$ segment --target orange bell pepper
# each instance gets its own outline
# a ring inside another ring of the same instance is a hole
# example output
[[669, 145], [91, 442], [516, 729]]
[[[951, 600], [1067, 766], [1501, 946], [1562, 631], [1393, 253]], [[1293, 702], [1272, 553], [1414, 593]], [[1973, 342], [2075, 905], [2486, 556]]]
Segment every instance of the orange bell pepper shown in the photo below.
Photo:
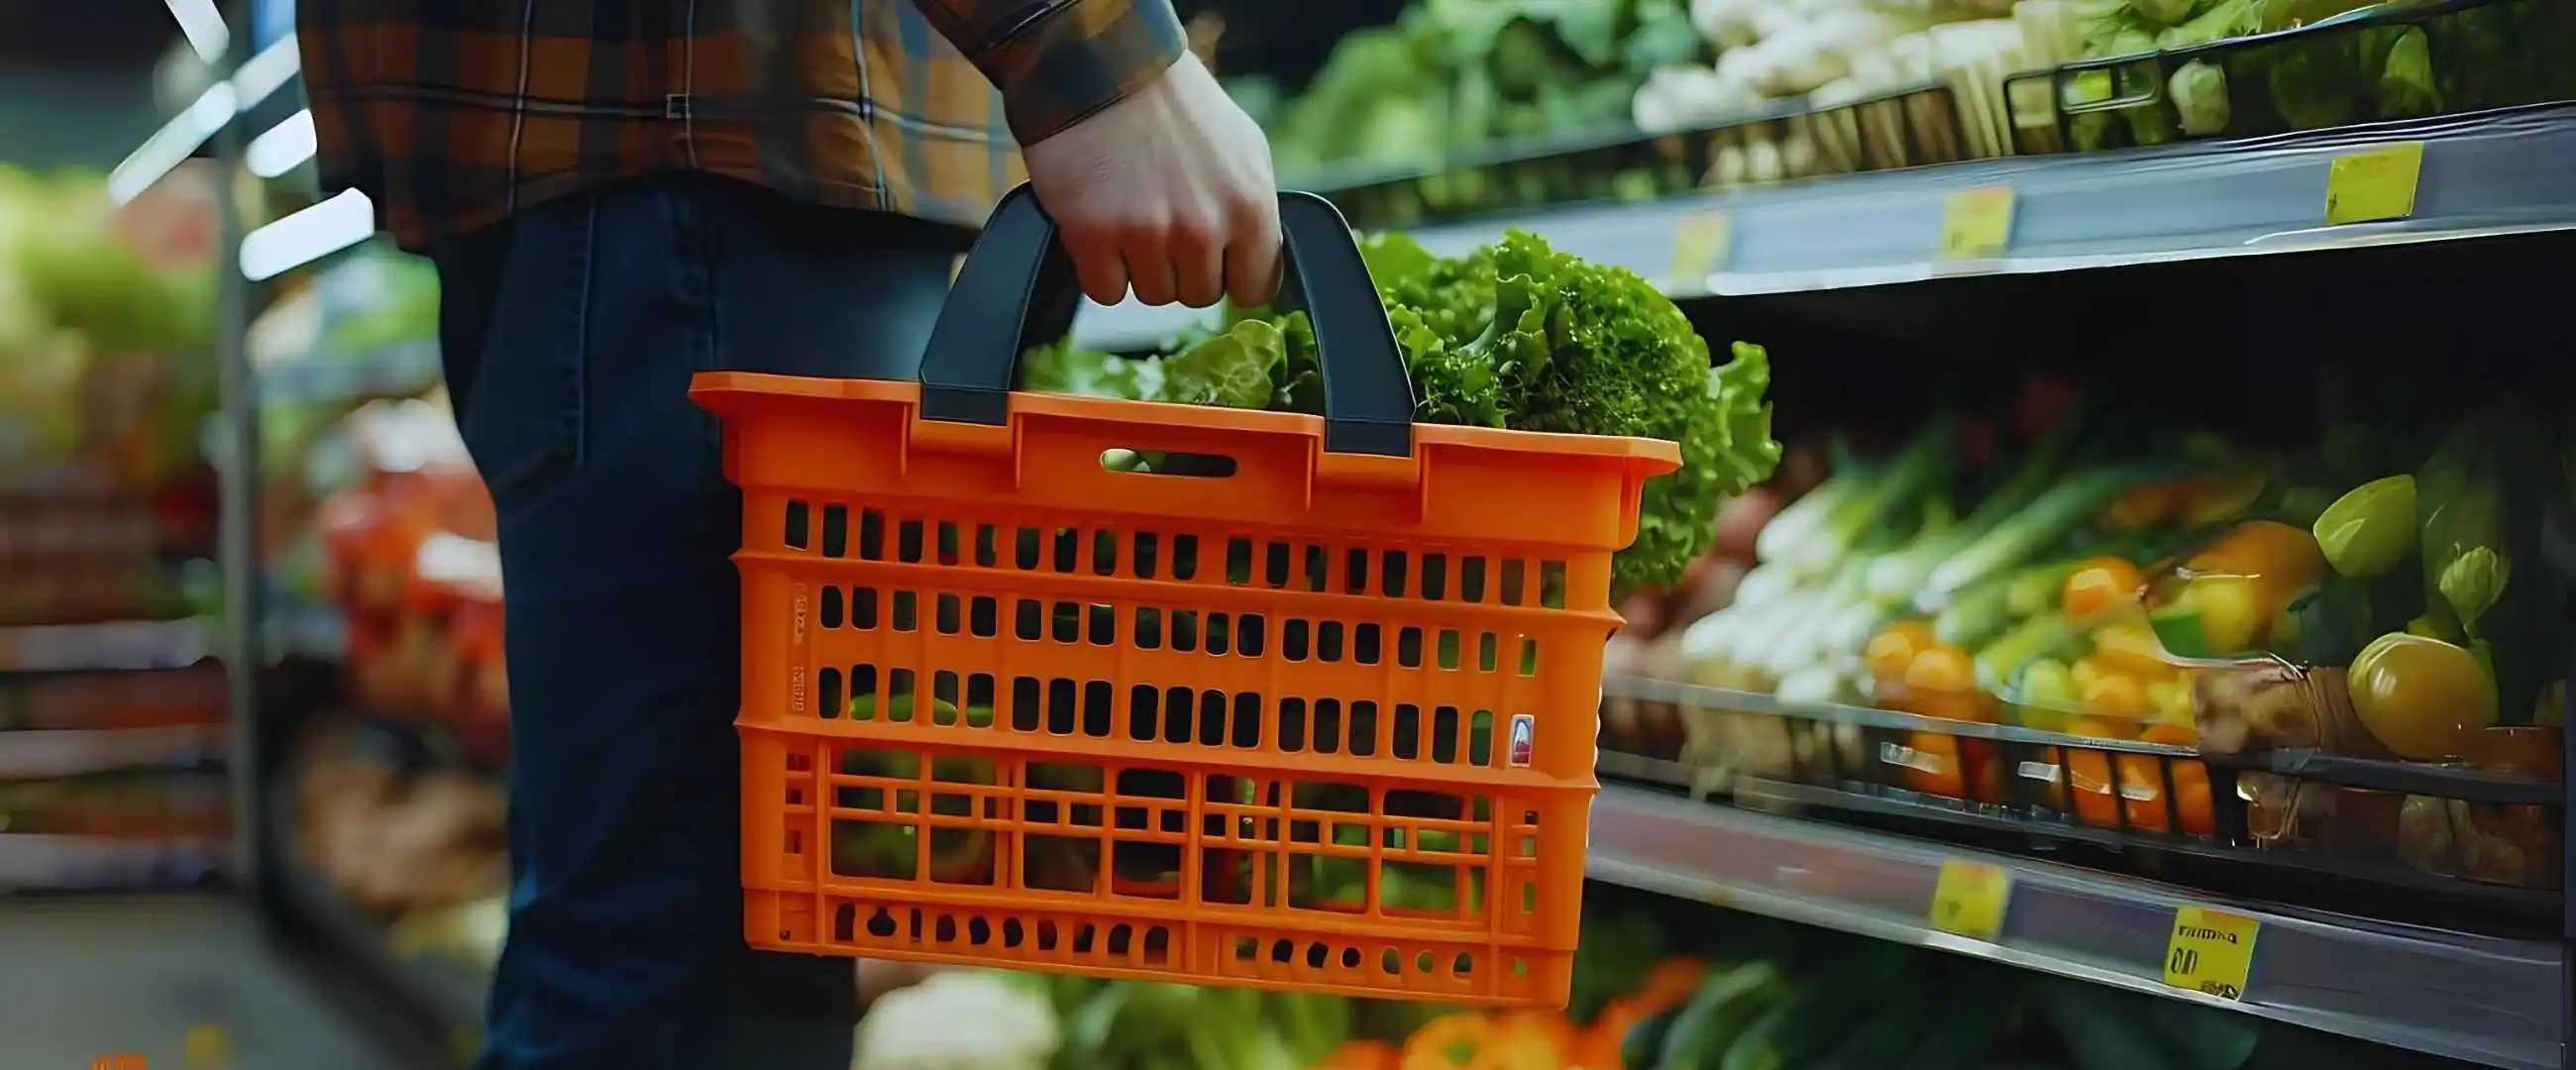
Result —
[[2002, 768], [1989, 741], [1929, 732], [1913, 732], [1908, 734], [1908, 744], [1913, 760], [1900, 771], [1906, 788], [1937, 797], [1987, 803], [2001, 802], [2004, 795]]
[[1541, 1011], [1519, 1011], [1495, 1017], [1472, 1014], [1448, 1015], [1425, 1024], [1408, 1039], [1401, 1054], [1399, 1070], [1563, 1070], [1575, 1037], [1573, 1027], [1559, 1014]]
[[1370, 1040], [1356, 1040], [1342, 1044], [1330, 1053], [1312, 1070], [1399, 1070], [1402, 1053], [1396, 1046], [1382, 1041]]
[[1689, 956], [1675, 956], [1660, 960], [1649, 969], [1626, 999], [1649, 1008], [1647, 1016], [1680, 1006], [1695, 993], [1707, 976], [1709, 966], [1703, 961]]

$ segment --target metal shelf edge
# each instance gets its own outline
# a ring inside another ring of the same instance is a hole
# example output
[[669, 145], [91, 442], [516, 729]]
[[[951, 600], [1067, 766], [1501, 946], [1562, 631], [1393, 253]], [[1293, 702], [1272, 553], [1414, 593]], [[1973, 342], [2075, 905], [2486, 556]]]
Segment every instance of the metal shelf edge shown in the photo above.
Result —
[[164, 621], [132, 621], [89, 624], [33, 625], [0, 628], [0, 673], [62, 672], [92, 670], [141, 670], [186, 668], [214, 654], [213, 639], [206, 622], [195, 618]]
[[[2216, 900], [2179, 889], [2041, 862], [1693, 802], [1634, 788], [1609, 786], [1596, 802], [1591, 830], [1590, 875], [1598, 880], [1861, 935], [1979, 957], [2025, 969], [2251, 1014], [2386, 1045], [2512, 1070], [2556, 1070], [2560, 1066], [2562, 950], [2554, 943], [2501, 940]], [[2232, 1001], [2166, 986], [2161, 972], [2177, 906], [2212, 906], [2262, 923], [2245, 997]], [[2012, 874], [2012, 897], [2000, 938], [1992, 943], [1942, 932], [1926, 920], [1940, 869], [1949, 858], [1992, 864]]]
[[[1682, 195], [1641, 203], [1569, 205], [1426, 226], [1410, 231], [1431, 252], [1451, 256], [1497, 239], [1507, 226], [1543, 234], [1562, 252], [1636, 271], [1676, 298], [1831, 290], [1967, 276], [2042, 273], [2127, 265], [2576, 229], [2576, 105], [2556, 105], [2298, 134], [2234, 144], [2184, 145], [2097, 154], [2012, 157]], [[2327, 176], [2336, 157], [2411, 140], [2425, 144], [2413, 214], [2404, 220], [2329, 226], [2324, 222]], [[1948, 195], [1980, 186], [2011, 186], [2016, 194], [2008, 256], [1944, 261], [1935, 256]], [[1087, 305], [1074, 326], [1077, 344], [1112, 351], [1152, 348], [1204, 317], [1190, 310], [1128, 303], [1109, 308]], [[1713, 213], [1727, 217], [1730, 248], [1706, 274], [1675, 278], [1674, 237], [1684, 219]]]

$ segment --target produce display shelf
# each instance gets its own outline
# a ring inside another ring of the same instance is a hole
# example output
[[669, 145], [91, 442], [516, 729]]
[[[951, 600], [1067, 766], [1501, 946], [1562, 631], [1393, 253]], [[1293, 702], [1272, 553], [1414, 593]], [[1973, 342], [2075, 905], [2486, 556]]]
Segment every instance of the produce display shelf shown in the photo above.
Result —
[[439, 381], [441, 353], [435, 341], [416, 341], [345, 355], [308, 355], [261, 366], [254, 371], [254, 393], [259, 405], [314, 405], [418, 392]]
[[15, 893], [71, 891], [162, 889], [198, 886], [222, 873], [222, 845], [208, 842], [26, 833], [0, 833], [0, 892]]
[[71, 625], [43, 625], [0, 628], [0, 673], [170, 669], [191, 666], [212, 655], [212, 636], [205, 621], [185, 619], [166, 621], [132, 621]]
[[263, 630], [263, 648], [270, 657], [299, 657], [336, 662], [346, 653], [348, 638], [347, 619], [336, 607], [318, 604], [301, 604], [279, 607], [268, 613]]
[[[2564, 955], [2555, 942], [2501, 940], [2212, 898], [2181, 889], [2064, 866], [1879, 833], [1739, 810], [1615, 784], [1605, 787], [1592, 813], [1589, 875], [1598, 880], [1877, 938], [1985, 958], [2016, 967], [2233, 1010], [2373, 1042], [2493, 1067], [2552, 1070], [2560, 1067], [2565, 1025]], [[2165, 968], [2183, 908], [2216, 910], [2255, 922], [2249, 972], [2237, 999], [2167, 985]], [[1995, 940], [1957, 935], [1931, 921], [1945, 872], [1981, 868], [2010, 880]]]
[[428, 956], [410, 957], [395, 955], [387, 940], [383, 926], [331, 891], [317, 875], [297, 863], [282, 865], [276, 882], [281, 898], [305, 929], [357, 968], [360, 974], [383, 983], [404, 1014], [419, 1020], [414, 1023], [446, 1036], [449, 1048], [468, 1053], [479, 1034], [489, 980], [445, 959]]
[[[1678, 298], [1841, 289], [1971, 275], [2039, 273], [2150, 263], [2543, 232], [2576, 228], [2576, 105], [2553, 105], [2402, 123], [2388, 123], [2241, 141], [2077, 155], [2023, 157], [1868, 173], [1631, 203], [1572, 206], [1417, 228], [1412, 235], [1434, 254], [1455, 255], [1497, 239], [1507, 227], [1532, 230], [1577, 257], [1632, 269]], [[2338, 160], [2411, 143], [2423, 145], [2409, 216], [2390, 221], [2328, 225], [2328, 182]], [[1150, 349], [1203, 320], [1203, 314], [1177, 306], [1151, 307], [1130, 302], [1113, 307], [1088, 306], [1075, 320], [1074, 341], [1085, 347], [1117, 351]], [[1999, 187], [2012, 189], [2000, 256], [1943, 257], [1942, 250], [1954, 193]]]
[[224, 723], [143, 728], [103, 729], [59, 729], [0, 732], [0, 780], [51, 778], [135, 768], [166, 767], [194, 767], [220, 760], [229, 742], [230, 727]]
[[[395, 953], [385, 924], [334, 890], [321, 874], [286, 849], [267, 873], [267, 887], [295, 930], [319, 940], [331, 952], [362, 975], [376, 980], [412, 1025], [443, 1039], [453, 1053], [468, 1054], [478, 1040], [490, 978], [451, 960], [431, 955], [407, 956]], [[293, 799], [283, 783], [269, 785], [260, 808], [273, 829], [293, 828]]]

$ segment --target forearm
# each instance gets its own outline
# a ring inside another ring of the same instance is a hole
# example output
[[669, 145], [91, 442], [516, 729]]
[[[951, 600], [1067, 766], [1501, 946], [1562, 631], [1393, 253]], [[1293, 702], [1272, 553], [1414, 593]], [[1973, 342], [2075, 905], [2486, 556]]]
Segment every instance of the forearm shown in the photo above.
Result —
[[936, 29], [969, 58], [1001, 92], [1012, 133], [1024, 145], [1033, 144], [1122, 99], [1156, 79], [1187, 51], [1186, 34], [1169, 0], [912, 0]]

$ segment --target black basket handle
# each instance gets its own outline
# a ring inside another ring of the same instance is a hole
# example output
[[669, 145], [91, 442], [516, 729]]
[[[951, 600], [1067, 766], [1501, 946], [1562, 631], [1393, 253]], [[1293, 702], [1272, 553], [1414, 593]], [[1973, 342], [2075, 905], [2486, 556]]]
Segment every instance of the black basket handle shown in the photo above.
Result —
[[[1064, 336], [1081, 296], [1070, 259], [1058, 241], [1055, 227], [1025, 183], [1005, 196], [969, 253], [935, 325], [921, 368], [921, 415], [927, 419], [995, 425], [1005, 424], [1020, 353]], [[1327, 451], [1409, 457], [1412, 444], [1413, 391], [1384, 311], [1345, 218], [1328, 200], [1310, 193], [1283, 190], [1279, 197], [1285, 267], [1281, 304], [1305, 309], [1314, 332], [1325, 397]]]

